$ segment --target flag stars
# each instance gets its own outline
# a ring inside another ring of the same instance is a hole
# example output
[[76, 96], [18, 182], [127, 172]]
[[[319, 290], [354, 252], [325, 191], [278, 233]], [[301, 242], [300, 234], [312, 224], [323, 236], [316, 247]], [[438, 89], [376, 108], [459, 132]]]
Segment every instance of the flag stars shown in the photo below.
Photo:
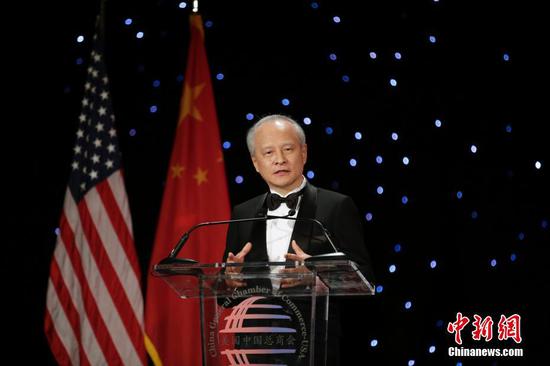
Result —
[[81, 146], [77, 145], [73, 148], [73, 149], [75, 153], [76, 154], [80, 154], [81, 152]]
[[83, 181], [80, 185], [80, 187], [81, 191], [85, 191], [86, 187], [86, 185]]
[[99, 115], [102, 116], [106, 115], [106, 108], [104, 107], [100, 107], [98, 111]]
[[183, 101], [181, 109], [181, 117], [179, 123], [180, 124], [187, 116], [191, 115], [193, 119], [198, 121], [202, 121], [202, 116], [196, 106], [196, 103], [193, 103], [193, 101], [197, 100], [204, 88], [205, 84], [203, 83], [192, 87], [187, 83], [185, 83], [184, 88], [183, 97]]
[[203, 170], [199, 167], [197, 170], [197, 171], [193, 177], [197, 182], [198, 187], [199, 186], [203, 183], [207, 182], [208, 181], [207, 176], [208, 171], [207, 170]]
[[185, 167], [178, 164], [175, 165], [171, 167], [172, 174], [172, 178], [177, 178], [181, 177], [181, 173], [185, 170]]
[[100, 148], [102, 143], [101, 139], [97, 138], [96, 138], [93, 143], [95, 147], [99, 148], [99, 146]]
[[90, 178], [93, 179], [97, 179], [98, 175], [97, 171], [93, 170], [91, 170], [91, 172], [89, 174]]
[[89, 100], [87, 98], [83, 98], [82, 102], [82, 106], [85, 107], [89, 105]]
[[80, 130], [77, 130], [77, 138], [79, 139], [84, 137], [84, 131], [82, 129], [78, 129]]
[[96, 53], [96, 54], [93, 55], [93, 58], [95, 62], [99, 62], [101, 59], [101, 55]]
[[94, 69], [91, 73], [91, 74], [93, 78], [97, 78], [99, 74], [98, 72], [99, 71]]
[[91, 88], [91, 84], [90, 82], [86, 82], [85, 85], [85, 90], [90, 90]]
[[80, 114], [79, 117], [79, 122], [82, 123], [86, 121], [86, 115], [84, 114]]
[[109, 144], [107, 147], [108, 152], [113, 153], [115, 150], [115, 146], [113, 144]]
[[108, 98], [109, 94], [107, 91], [103, 91], [100, 95], [100, 96], [102, 100], [106, 100]]
[[102, 80], [104, 84], [108, 84], [108, 76], [107, 78], [106, 76], [102, 78]]
[[113, 128], [111, 128], [108, 133], [110, 133], [108, 134], [112, 137], [115, 137], [116, 135], [116, 130]]
[[99, 155], [95, 154], [94, 154], [91, 159], [93, 163], [99, 164], [98, 163], [100, 162], [100, 158]]
[[[99, 132], [103, 131], [104, 129], [104, 124], [100, 123], [99, 122], [96, 126], [96, 130]], [[101, 113], [100, 114], [101, 116]]]
[[105, 166], [109, 169], [113, 168], [114, 164], [112, 160], [111, 161], [110, 159], [106, 161]]
[[71, 165], [73, 170], [77, 170], [79, 169], [79, 165], [77, 161], [73, 161]]

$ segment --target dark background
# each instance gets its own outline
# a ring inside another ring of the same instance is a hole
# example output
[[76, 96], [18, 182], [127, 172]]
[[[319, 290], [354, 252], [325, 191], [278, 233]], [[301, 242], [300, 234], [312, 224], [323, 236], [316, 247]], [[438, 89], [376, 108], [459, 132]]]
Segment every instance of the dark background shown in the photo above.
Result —
[[[302, 123], [306, 116], [313, 122], [305, 127], [310, 154], [306, 170], [315, 172], [311, 183], [353, 196], [364, 218], [365, 233], [380, 291], [374, 298], [349, 300], [344, 315], [344, 364], [414, 365], [539, 365], [548, 364], [548, 303], [541, 298], [549, 291], [546, 253], [550, 242], [550, 214], [548, 134], [546, 51], [544, 12], [524, 2], [422, 1], [317, 1], [313, 6], [311, 1], [201, 1], [201, 10], [206, 26], [206, 43], [222, 138], [232, 146], [224, 150], [231, 203], [235, 204], [266, 190], [250, 164], [243, 137], [252, 122], [269, 113], [284, 113]], [[42, 330], [49, 265], [66, 185], [98, 2], [21, 3], [5, 33], [6, 91], [4, 149], [8, 234], [2, 262], [8, 341], [3, 357], [7, 364], [54, 364]], [[107, 4], [107, 61], [137, 248], [144, 276], [147, 270], [182, 91], [189, 32], [188, 20], [191, 4], [182, 10], [176, 1], [113, 1]], [[468, 329], [462, 333], [472, 347], [524, 348], [524, 358], [514, 359], [448, 357], [447, 348], [455, 343], [445, 329], [459, 311], [466, 315], [493, 316], [495, 340], [472, 342]], [[508, 315], [521, 314], [523, 343], [496, 340], [496, 324], [501, 314]], [[135, 37], [137, 31], [145, 32], [142, 40]], [[243, 184], [236, 184], [235, 177], [243, 176]], [[390, 86], [390, 78], [397, 79], [397, 87]], [[383, 156], [383, 164], [376, 164], [377, 155]], [[359, 130], [362, 140], [353, 138]], [[288, 107], [280, 101], [289, 98]]]

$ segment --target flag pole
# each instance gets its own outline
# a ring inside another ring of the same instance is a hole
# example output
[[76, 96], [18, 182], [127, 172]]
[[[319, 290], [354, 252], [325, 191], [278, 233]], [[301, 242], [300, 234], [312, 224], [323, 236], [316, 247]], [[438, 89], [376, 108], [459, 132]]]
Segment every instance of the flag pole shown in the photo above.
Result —
[[199, 1], [197, 0], [193, 0], [193, 10], [192, 8], [193, 13], [198, 13], [198, 5]]

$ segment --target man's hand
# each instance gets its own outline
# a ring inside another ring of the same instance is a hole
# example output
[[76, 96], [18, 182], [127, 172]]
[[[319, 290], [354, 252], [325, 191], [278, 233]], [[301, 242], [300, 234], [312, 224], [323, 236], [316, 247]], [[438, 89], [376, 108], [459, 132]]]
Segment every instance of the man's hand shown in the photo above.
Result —
[[[296, 242], [294, 239], [291, 244], [294, 250], [295, 254], [287, 253], [284, 257], [289, 260], [302, 263], [308, 258], [312, 256], [304, 252]], [[281, 288], [288, 288], [297, 286], [302, 285], [311, 285], [314, 281], [312, 282], [309, 276], [304, 278], [286, 278], [281, 281]], [[299, 274], [301, 273], [306, 275], [312, 272], [306, 267], [302, 265], [294, 268], [285, 268], [281, 271], [284, 273], [294, 273]]]
[[[246, 255], [249, 253], [252, 248], [252, 243], [248, 241], [245, 245], [237, 255], [235, 255], [230, 251], [227, 258], [226, 263], [243, 263]], [[242, 287], [246, 286], [246, 282], [244, 281], [232, 279], [226, 279], [225, 282], [230, 287]], [[242, 267], [238, 267], [228, 266], [225, 270], [225, 274], [237, 274], [241, 272]]]

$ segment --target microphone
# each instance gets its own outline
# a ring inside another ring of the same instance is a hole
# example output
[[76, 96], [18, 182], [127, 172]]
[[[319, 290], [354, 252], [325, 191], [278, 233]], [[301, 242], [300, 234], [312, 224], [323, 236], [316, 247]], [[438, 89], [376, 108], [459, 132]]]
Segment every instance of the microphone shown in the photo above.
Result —
[[321, 228], [324, 235], [334, 252], [309, 257], [304, 261], [309, 263], [330, 260], [339, 260], [348, 259], [346, 254], [340, 251], [331, 239], [329, 232], [322, 223], [318, 220], [310, 218], [290, 217], [296, 214], [296, 210], [294, 209], [289, 210], [288, 214], [284, 216], [279, 216], [267, 215], [267, 208], [261, 208], [258, 212], [256, 217], [239, 219], [226, 220], [206, 222], [196, 224], [183, 234], [168, 256], [160, 261], [159, 264], [194, 264], [199, 262], [189, 258], [176, 258], [176, 257], [183, 247], [192, 232], [197, 229], [204, 226], [248, 222], [273, 220], [274, 219], [284, 219], [296, 221], [304, 221], [313, 222]]

